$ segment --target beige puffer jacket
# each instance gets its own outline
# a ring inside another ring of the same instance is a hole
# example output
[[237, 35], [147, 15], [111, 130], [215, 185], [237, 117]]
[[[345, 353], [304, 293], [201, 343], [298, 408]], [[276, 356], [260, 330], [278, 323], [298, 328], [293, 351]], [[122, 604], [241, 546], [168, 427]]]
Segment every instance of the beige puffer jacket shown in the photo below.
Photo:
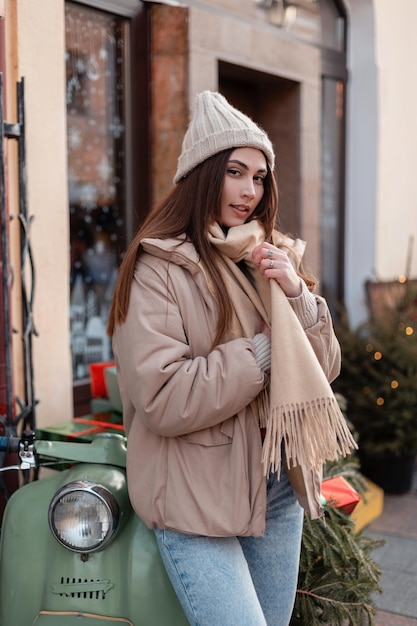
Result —
[[[133, 281], [128, 315], [125, 323], [115, 328], [113, 344], [128, 444], [127, 470], [130, 498], [136, 512], [148, 526], [212, 536], [262, 535], [265, 529], [266, 481], [262, 473], [260, 431], [250, 405], [264, 385], [263, 376], [254, 356], [252, 338], [231, 339], [210, 352], [217, 320], [216, 305], [193, 245], [180, 240], [145, 240]], [[326, 303], [316, 295], [319, 309], [319, 322], [306, 333], [329, 380], [334, 380], [340, 369], [340, 348], [335, 336]], [[298, 500], [313, 518], [322, 514], [320, 499], [321, 474], [296, 468], [289, 473]]]

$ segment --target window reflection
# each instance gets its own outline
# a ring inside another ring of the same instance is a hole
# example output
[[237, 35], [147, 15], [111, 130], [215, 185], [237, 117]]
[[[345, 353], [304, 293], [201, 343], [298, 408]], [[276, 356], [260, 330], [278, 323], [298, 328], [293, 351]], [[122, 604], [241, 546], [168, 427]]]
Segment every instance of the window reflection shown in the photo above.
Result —
[[110, 341], [106, 334], [107, 319], [119, 260], [118, 253], [125, 248], [125, 202], [123, 193], [125, 128], [123, 111], [124, 79], [124, 53], [123, 20], [112, 15], [66, 2], [66, 69], [67, 131], [71, 269], [70, 274], [70, 334], [74, 380], [88, 377], [88, 363], [110, 360], [111, 356]]
[[322, 178], [321, 183], [322, 195], [321, 218], [321, 279], [323, 292], [333, 313], [338, 313], [332, 309], [341, 299], [342, 282], [340, 274], [343, 254], [343, 219], [342, 200], [344, 192], [344, 83], [340, 80], [324, 77], [322, 84], [322, 116], [323, 120], [322, 129]]

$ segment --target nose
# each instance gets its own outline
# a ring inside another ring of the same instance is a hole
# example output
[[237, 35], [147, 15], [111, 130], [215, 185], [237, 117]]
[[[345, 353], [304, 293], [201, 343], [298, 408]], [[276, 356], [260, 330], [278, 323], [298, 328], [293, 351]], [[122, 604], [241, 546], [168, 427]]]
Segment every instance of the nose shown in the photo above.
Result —
[[242, 196], [245, 197], [249, 198], [253, 198], [256, 196], [254, 183], [252, 179], [248, 180], [245, 180], [245, 183], [242, 188]]

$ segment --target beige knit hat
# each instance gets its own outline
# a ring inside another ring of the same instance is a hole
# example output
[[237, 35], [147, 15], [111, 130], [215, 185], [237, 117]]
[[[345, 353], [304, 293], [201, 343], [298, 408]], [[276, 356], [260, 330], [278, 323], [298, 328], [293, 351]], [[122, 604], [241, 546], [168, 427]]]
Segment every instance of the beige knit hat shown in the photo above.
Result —
[[202, 91], [197, 97], [193, 115], [183, 140], [182, 152], [178, 160], [177, 171], [174, 178], [174, 184], [188, 174], [198, 165], [210, 157], [221, 151], [231, 148], [246, 147], [253, 147], [262, 150], [266, 157], [271, 171], [274, 171], [275, 157], [273, 147], [266, 133], [250, 118], [232, 106], [228, 102], [219, 92]]

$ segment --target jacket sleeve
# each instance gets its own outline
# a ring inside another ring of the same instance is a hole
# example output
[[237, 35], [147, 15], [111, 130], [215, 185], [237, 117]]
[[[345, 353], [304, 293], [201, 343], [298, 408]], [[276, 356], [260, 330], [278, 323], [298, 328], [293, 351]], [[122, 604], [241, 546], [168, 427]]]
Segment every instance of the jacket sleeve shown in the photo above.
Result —
[[326, 301], [321, 297], [317, 295], [315, 296], [318, 306], [318, 320], [316, 324], [305, 330], [305, 332], [321, 365], [326, 376], [330, 383], [339, 375], [341, 364], [341, 351], [339, 343], [335, 334], [331, 317]]
[[[232, 340], [219, 346], [206, 354], [192, 355], [186, 333], [186, 316], [193, 315], [192, 295], [185, 311], [181, 311], [175, 296], [175, 289], [157, 272], [148, 267], [135, 274], [133, 282], [128, 315], [124, 324], [117, 326], [113, 341], [114, 351], [121, 381], [122, 401], [132, 403], [136, 414], [154, 433], [167, 437], [180, 436], [219, 424], [237, 413], [249, 404], [261, 390], [264, 384], [263, 375], [254, 357], [252, 339], [242, 338]], [[193, 324], [207, 324], [206, 320], [194, 320]]]

